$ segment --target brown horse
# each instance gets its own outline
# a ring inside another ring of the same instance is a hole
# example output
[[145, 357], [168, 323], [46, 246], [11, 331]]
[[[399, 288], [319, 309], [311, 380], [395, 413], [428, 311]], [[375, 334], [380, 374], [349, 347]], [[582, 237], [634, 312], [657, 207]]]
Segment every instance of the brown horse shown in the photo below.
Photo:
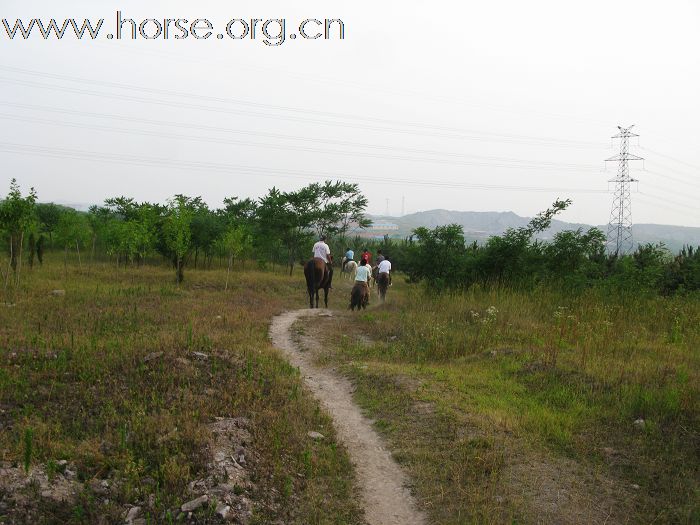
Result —
[[368, 286], [371, 288], [375, 287], [377, 283], [378, 270], [378, 266], [373, 267], [375, 268], [371, 268], [371, 273], [370, 278], [368, 281]]
[[317, 258], [313, 258], [306, 263], [304, 267], [304, 273], [306, 280], [310, 303], [310, 308], [314, 308], [314, 296], [315, 298], [315, 307], [318, 308], [319, 298], [319, 290], [324, 289], [324, 299], [325, 307], [328, 308], [328, 293], [332, 283], [333, 271], [331, 264], [327, 264], [321, 259]]
[[351, 291], [350, 305], [350, 309], [354, 311], [356, 307], [358, 310], [366, 308], [368, 304], [369, 300], [369, 289], [366, 283], [356, 281]]
[[386, 295], [389, 284], [389, 273], [379, 273], [377, 277], [376, 276], [376, 281], [379, 293], [380, 301], [384, 302], [386, 298]]

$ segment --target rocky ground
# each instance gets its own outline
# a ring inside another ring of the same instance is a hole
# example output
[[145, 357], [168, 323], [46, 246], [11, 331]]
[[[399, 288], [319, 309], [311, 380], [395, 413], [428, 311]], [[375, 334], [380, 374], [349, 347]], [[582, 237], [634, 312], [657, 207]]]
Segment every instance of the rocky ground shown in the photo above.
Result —
[[[228, 523], [247, 524], [252, 516], [253, 504], [249, 497], [253, 488], [250, 478], [250, 464], [254, 459], [250, 450], [251, 440], [248, 420], [244, 418], [219, 418], [209, 425], [212, 438], [207, 452], [210, 459], [204, 476], [191, 481], [188, 486], [189, 499], [179, 507], [173, 509], [159, 517], [164, 521], [173, 518], [179, 523], [203, 524]], [[101, 499], [105, 508], [111, 508], [110, 498], [120, 491], [120, 481], [116, 479], [92, 479], [84, 482], [78, 479], [74, 465], [64, 459], [53, 464], [31, 466], [27, 472], [23, 466], [6, 462], [0, 463], [0, 524], [9, 524], [33, 523], [41, 508], [43, 514], [48, 506], [68, 508], [77, 504], [81, 496], [87, 494]], [[127, 525], [147, 525], [146, 514], [155, 504], [155, 480], [143, 479], [143, 485], [153, 485], [153, 491], [144, 501], [135, 501], [122, 509], [123, 523]], [[106, 515], [103, 522], [112, 523], [112, 519]]]

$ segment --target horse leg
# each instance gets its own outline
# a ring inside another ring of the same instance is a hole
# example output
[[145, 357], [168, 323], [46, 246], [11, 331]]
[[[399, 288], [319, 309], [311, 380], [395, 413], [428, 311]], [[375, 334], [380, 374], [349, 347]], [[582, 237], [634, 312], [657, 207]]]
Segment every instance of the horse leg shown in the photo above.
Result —
[[329, 289], [330, 288], [326, 287], [324, 289], [324, 298], [325, 308], [328, 308], [328, 297]]

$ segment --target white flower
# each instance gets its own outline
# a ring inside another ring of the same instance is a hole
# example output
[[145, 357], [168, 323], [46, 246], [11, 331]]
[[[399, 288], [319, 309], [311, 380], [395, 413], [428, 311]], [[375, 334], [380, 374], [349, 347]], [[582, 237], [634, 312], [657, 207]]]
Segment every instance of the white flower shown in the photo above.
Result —
[[558, 319], [566, 315], [566, 313], [567, 307], [563, 306], [558, 306], [554, 313], [554, 318]]

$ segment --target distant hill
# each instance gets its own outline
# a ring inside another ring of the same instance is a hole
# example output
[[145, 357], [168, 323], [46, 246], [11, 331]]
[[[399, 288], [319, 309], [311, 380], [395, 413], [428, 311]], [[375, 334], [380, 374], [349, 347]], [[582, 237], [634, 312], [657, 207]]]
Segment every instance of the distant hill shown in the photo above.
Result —
[[[378, 222], [395, 224], [398, 228], [391, 231], [376, 230], [370, 233], [377, 235], [388, 234], [393, 237], [404, 237], [410, 234], [413, 229], [422, 226], [433, 228], [437, 226], [455, 223], [464, 227], [465, 236], [470, 240], [484, 241], [491, 236], [502, 234], [506, 229], [524, 226], [530, 221], [530, 217], [523, 217], [511, 212], [472, 212], [437, 209], [406, 215], [402, 217], [378, 216], [370, 216], [371, 219]], [[633, 228], [634, 243], [654, 243], [663, 242], [671, 251], [677, 251], [684, 245], [700, 246], [700, 228], [669, 225], [647, 224], [635, 224]], [[542, 240], [550, 239], [559, 231], [582, 228], [586, 232], [592, 225], [554, 220], [550, 229], [539, 236]], [[607, 225], [598, 225], [603, 232], [607, 231]]]

